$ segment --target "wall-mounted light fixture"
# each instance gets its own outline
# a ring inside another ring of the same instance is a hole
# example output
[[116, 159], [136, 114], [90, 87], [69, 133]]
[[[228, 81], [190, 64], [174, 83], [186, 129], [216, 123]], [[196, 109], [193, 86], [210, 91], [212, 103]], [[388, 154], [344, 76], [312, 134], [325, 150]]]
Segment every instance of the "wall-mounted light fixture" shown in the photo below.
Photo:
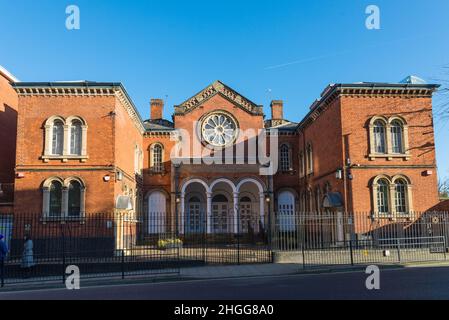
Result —
[[109, 182], [111, 178], [109, 175], [107, 175], [103, 177], [103, 179], [105, 182]]

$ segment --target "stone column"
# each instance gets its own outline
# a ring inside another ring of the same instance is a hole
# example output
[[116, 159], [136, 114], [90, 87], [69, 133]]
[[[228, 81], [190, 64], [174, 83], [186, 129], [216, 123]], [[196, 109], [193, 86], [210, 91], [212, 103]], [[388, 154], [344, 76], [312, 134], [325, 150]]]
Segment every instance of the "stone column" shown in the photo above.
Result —
[[259, 202], [260, 209], [259, 207], [260, 213], [260, 218], [261, 224], [264, 228], [265, 226], [265, 193], [261, 192], [259, 194], [260, 201]]
[[63, 186], [62, 193], [62, 208], [61, 217], [64, 218], [68, 216], [68, 212], [69, 188], [65, 186]]
[[180, 212], [181, 213], [180, 216], [181, 216], [179, 222], [179, 232], [180, 234], [184, 234], [184, 230], [185, 212], [185, 194], [183, 191], [181, 194]]
[[234, 211], [233, 209], [234, 223], [234, 234], [238, 234], [239, 232], [239, 224], [240, 224], [238, 212], [239, 198], [239, 192], [234, 192], [233, 195], [233, 205]]
[[207, 234], [211, 234], [212, 232], [212, 193], [210, 192], [206, 192], [207, 199], [206, 208], [206, 218], [207, 230]]

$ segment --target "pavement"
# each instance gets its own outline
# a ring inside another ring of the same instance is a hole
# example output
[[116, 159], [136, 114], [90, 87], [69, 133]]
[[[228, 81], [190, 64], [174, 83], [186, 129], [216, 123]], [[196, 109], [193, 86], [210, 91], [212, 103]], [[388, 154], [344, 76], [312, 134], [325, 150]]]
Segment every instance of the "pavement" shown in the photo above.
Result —
[[[239, 265], [217, 266], [204, 266], [185, 268], [179, 269], [179, 273], [167, 273], [154, 271], [154, 273], [143, 276], [139, 275], [132, 276], [128, 274], [125, 279], [121, 279], [121, 274], [113, 274], [96, 278], [81, 278], [81, 282], [83, 286], [88, 287], [108, 284], [109, 285], [130, 285], [142, 283], [151, 283], [176, 282], [190, 280], [207, 280], [230, 279], [268, 277], [298, 275], [327, 274], [365, 271], [368, 265], [357, 265], [353, 266], [339, 265], [322, 266], [313, 268], [304, 269], [302, 265], [290, 263], [278, 264], [270, 263], [272, 264], [255, 264]], [[65, 287], [59, 277], [47, 281], [28, 279], [24, 282], [20, 283], [6, 284], [4, 288], [0, 288], [0, 293], [10, 291], [33, 290], [56, 289]], [[391, 264], [378, 266], [384, 270], [410, 268], [433, 267], [449, 267], [449, 262], [438, 262], [436, 263]]]
[[107, 285], [82, 286], [80, 290], [70, 290], [58, 288], [39, 290], [0, 292], [0, 300], [170, 300], [201, 300], [205, 301], [228, 300], [267, 300], [271, 301], [286, 300], [301, 300], [320, 299], [324, 300], [341, 299], [370, 300], [393, 299], [449, 299], [449, 267], [419, 267], [394, 268], [380, 269], [380, 290], [368, 290], [366, 286], [367, 275], [364, 270], [341, 271], [332, 273], [299, 274], [271, 276], [258, 276], [221, 279], [203, 279], [161, 282], [157, 283], [127, 283]]

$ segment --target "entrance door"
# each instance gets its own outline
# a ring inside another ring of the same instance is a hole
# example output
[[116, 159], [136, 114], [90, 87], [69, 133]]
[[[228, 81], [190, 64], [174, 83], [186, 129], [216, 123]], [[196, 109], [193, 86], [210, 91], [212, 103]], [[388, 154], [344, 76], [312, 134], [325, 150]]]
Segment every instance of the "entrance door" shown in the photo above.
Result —
[[201, 233], [205, 231], [205, 226], [206, 222], [204, 218], [201, 202], [199, 198], [194, 197], [189, 200], [188, 207], [188, 211], [186, 217], [186, 233]]
[[286, 191], [279, 194], [278, 199], [278, 222], [280, 231], [292, 231], [296, 230], [295, 215], [295, 197], [290, 191]]
[[228, 199], [223, 195], [218, 195], [213, 198], [212, 203], [212, 233], [228, 233], [231, 227], [232, 227], [232, 223], [229, 219], [229, 206]]
[[241, 233], [245, 233], [257, 231], [258, 227], [257, 221], [253, 218], [252, 205], [251, 199], [247, 197], [243, 197], [240, 201], [239, 210], [241, 224], [240, 227], [240, 231]]
[[148, 233], [153, 234], [166, 233], [166, 199], [165, 195], [161, 192], [153, 192], [150, 196], [148, 200]]

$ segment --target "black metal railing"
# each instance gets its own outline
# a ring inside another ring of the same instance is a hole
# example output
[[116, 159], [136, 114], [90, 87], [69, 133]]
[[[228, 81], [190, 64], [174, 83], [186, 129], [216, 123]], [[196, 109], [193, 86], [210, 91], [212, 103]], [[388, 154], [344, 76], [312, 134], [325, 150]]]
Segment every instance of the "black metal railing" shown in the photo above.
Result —
[[276, 261], [292, 262], [302, 264], [304, 268], [319, 267], [325, 265], [385, 264], [409, 262], [440, 261], [446, 261], [449, 244], [449, 212], [414, 212], [406, 215], [383, 217], [375, 216], [369, 213], [332, 213], [300, 212], [301, 213], [277, 214], [273, 228], [272, 245]]
[[199, 214], [197, 219], [192, 220], [186, 218], [176, 226], [175, 220], [166, 213], [153, 213], [146, 217], [140, 217], [130, 214], [98, 214], [85, 214], [81, 217], [44, 217], [40, 214], [0, 215], [0, 233], [4, 235], [9, 251], [4, 263], [2, 278], [3, 284], [49, 280], [57, 281], [66, 279], [66, 268], [73, 265], [79, 268], [82, 278], [113, 277], [124, 278], [129, 276], [144, 275], [178, 274], [181, 268], [217, 264], [243, 264], [273, 262], [265, 231], [260, 225], [259, 217], [247, 218], [236, 225], [234, 219], [217, 221], [211, 217], [207, 218], [205, 214]]

